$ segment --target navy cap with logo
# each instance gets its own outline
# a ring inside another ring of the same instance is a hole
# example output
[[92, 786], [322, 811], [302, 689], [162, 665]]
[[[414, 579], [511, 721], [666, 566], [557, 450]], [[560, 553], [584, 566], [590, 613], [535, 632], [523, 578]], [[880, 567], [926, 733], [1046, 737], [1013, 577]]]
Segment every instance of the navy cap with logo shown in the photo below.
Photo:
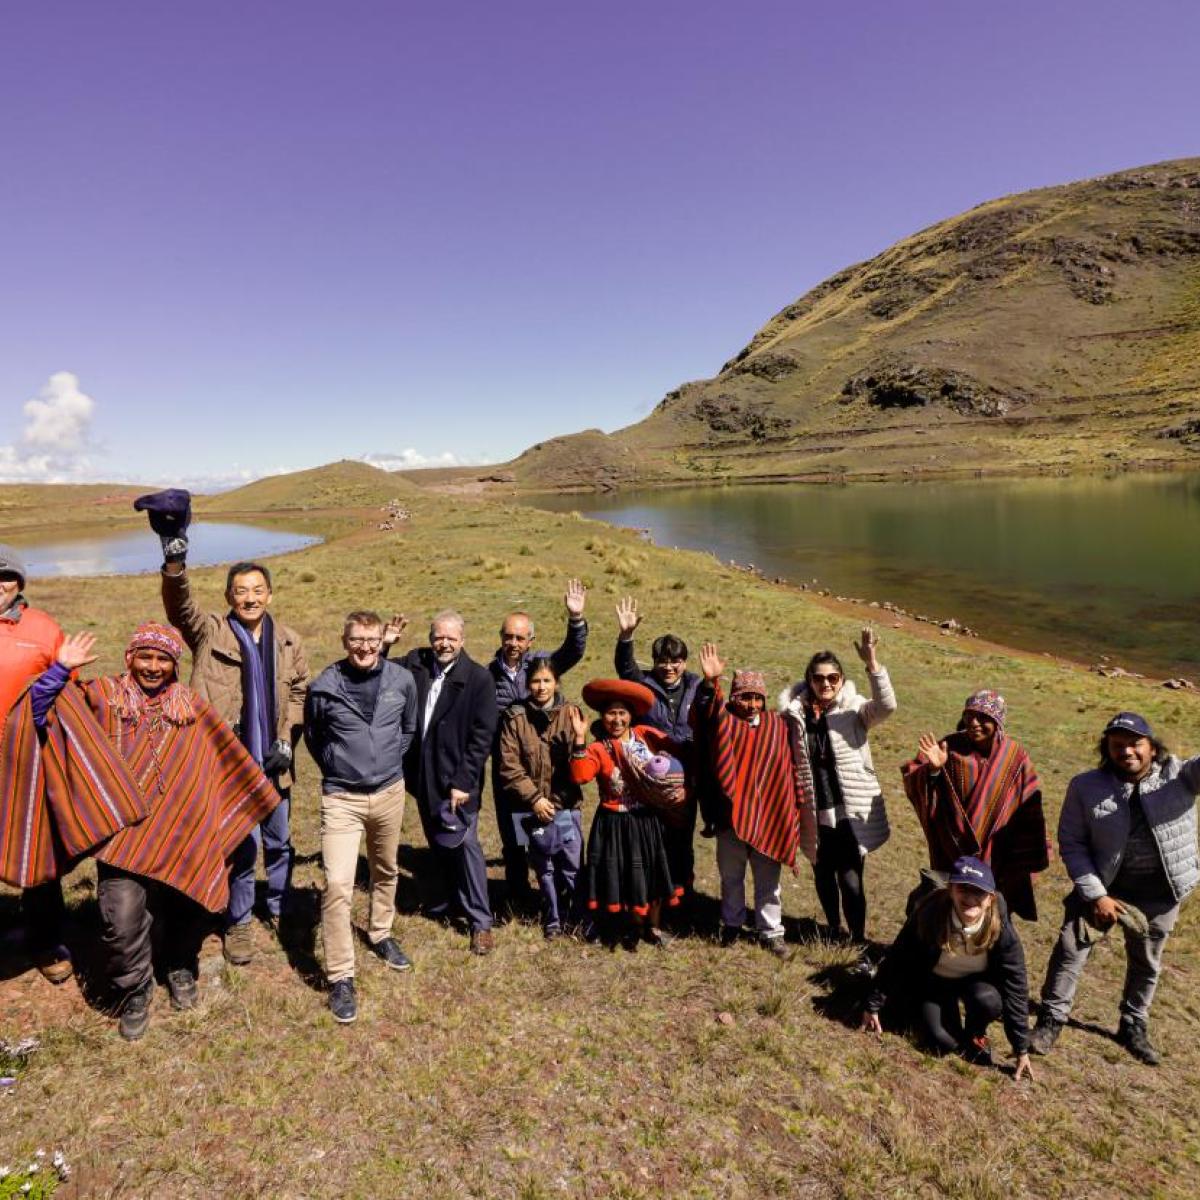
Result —
[[427, 824], [427, 831], [431, 839], [437, 846], [447, 849], [457, 848], [465, 839], [469, 830], [469, 817], [464, 817], [451, 803], [447, 798], [442, 800], [434, 807]]
[[948, 883], [972, 886], [989, 894], [995, 894], [996, 888], [993, 872], [988, 864], [973, 856], [961, 856], [954, 863], [949, 875]]
[[1114, 732], [1126, 732], [1136, 736], [1153, 739], [1154, 735], [1148, 722], [1139, 713], [1124, 711], [1115, 715], [1109, 722], [1103, 731], [1105, 735]]

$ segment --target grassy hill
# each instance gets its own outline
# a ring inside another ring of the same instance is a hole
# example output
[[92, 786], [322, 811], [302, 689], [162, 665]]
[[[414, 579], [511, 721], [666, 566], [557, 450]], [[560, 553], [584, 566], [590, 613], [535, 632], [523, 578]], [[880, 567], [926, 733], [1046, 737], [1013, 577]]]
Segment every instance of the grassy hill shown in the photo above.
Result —
[[197, 511], [207, 514], [256, 513], [284, 510], [306, 511], [322, 509], [379, 506], [412, 490], [414, 485], [394, 474], [355, 460], [342, 461], [307, 470], [265, 477], [233, 490], [197, 500]]
[[[160, 989], [146, 1040], [129, 1047], [99, 1010], [99, 932], [93, 869], [86, 863], [69, 877], [67, 891], [85, 987], [52, 988], [29, 970], [12, 938], [17, 898], [0, 887], [0, 1039], [41, 1038], [25, 1066], [0, 1058], [0, 1075], [16, 1075], [0, 1099], [0, 1163], [24, 1167], [38, 1147], [64, 1150], [75, 1171], [58, 1198], [105, 1196], [622, 1197], [814, 1197], [1189, 1197], [1200, 1157], [1200, 930], [1193, 900], [1171, 938], [1151, 1029], [1165, 1056], [1158, 1071], [1137, 1066], [1111, 1039], [1125, 957], [1111, 938], [1096, 949], [1079, 991], [1076, 1018], [1031, 1085], [1015, 1086], [1006, 1074], [928, 1058], [900, 1036], [870, 1037], [841, 1022], [855, 1015], [849, 951], [822, 940], [810, 870], [784, 876], [784, 911], [793, 958], [779, 963], [750, 943], [723, 950], [715, 941], [717, 881], [712, 842], [697, 838], [699, 906], [695, 931], [666, 951], [613, 952], [571, 941], [545, 943], [534, 922], [504, 924], [493, 957], [472, 960], [463, 934], [418, 915], [428, 857], [411, 803], [402, 839], [398, 934], [416, 969], [401, 978], [358, 949], [359, 1023], [334, 1027], [320, 978], [318, 779], [303, 750], [294, 797], [296, 923], [285, 947], [257, 927], [258, 958], [247, 970], [226, 969], [214, 938], [203, 951], [200, 1007], [174, 1015]], [[523, 606], [537, 619], [540, 642], [553, 647], [561, 630], [563, 579], [576, 574], [588, 584], [591, 636], [585, 662], [564, 680], [573, 698], [588, 677], [611, 672], [615, 599], [633, 590], [647, 615], [638, 650], [670, 628], [694, 646], [713, 636], [732, 665], [762, 668], [772, 690], [797, 677], [812, 650], [833, 646], [863, 684], [850, 645], [867, 610], [831, 609], [802, 592], [723, 567], [708, 555], [651, 547], [629, 531], [489, 500], [415, 494], [410, 519], [392, 532], [361, 515], [354, 532], [276, 560], [276, 614], [300, 630], [315, 670], [336, 658], [343, 613], [364, 606], [408, 612], [417, 639], [428, 616], [450, 602], [466, 612], [468, 652], [486, 659], [502, 613]], [[894, 934], [925, 849], [897, 771], [923, 731], [951, 728], [965, 694], [989, 684], [1009, 697], [1011, 732], [1031, 749], [1054, 823], [1067, 778], [1091, 764], [1097, 730], [1119, 708], [1143, 710], [1175, 748], [1197, 751], [1198, 696], [1114, 678], [895, 620], [880, 631], [901, 709], [871, 735], [894, 835], [868, 864], [869, 936], [884, 942]], [[37, 581], [30, 597], [71, 629], [90, 628], [100, 637], [98, 671], [116, 671], [132, 624], [161, 611], [155, 578]], [[1036, 990], [1055, 935], [1067, 878], [1057, 861], [1038, 881], [1041, 921], [1020, 926]], [[195, 571], [200, 603], [221, 607], [222, 570]], [[493, 877], [501, 873], [490, 803], [481, 827]]]
[[993, 200], [913, 235], [873, 258], [842, 270], [779, 312], [710, 379], [683, 384], [669, 393], [645, 420], [608, 436], [594, 430], [534, 447], [496, 472], [524, 488], [608, 487], [685, 480], [913, 476], [984, 472], [1046, 472], [1157, 467], [1200, 462], [1200, 159], [1191, 158]]

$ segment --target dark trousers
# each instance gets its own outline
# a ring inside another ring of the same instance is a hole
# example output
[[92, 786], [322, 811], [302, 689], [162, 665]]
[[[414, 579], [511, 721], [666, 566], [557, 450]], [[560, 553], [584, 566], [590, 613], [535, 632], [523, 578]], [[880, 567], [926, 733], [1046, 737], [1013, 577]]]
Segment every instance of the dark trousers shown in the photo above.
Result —
[[510, 899], [528, 897], [532, 890], [529, 883], [530, 865], [527, 848], [522, 842], [514, 825], [512, 809], [508, 803], [498, 777], [498, 758], [494, 756], [492, 762], [492, 790], [498, 830], [501, 842], [506, 886]]
[[662, 822], [662, 838], [672, 880], [676, 885], [683, 888], [686, 896], [692, 892], [694, 880], [694, 841], [697, 807], [694, 801], [689, 802], [682, 816], [682, 824], [677, 826]]
[[102, 941], [108, 977], [114, 989], [124, 994], [143, 988], [153, 978], [152, 930], [157, 922], [160, 926], [163, 967], [166, 973], [183, 968], [196, 975], [199, 950], [210, 923], [209, 914], [198, 904], [174, 889], [98, 862], [98, 896], [102, 925]]
[[22, 894], [21, 905], [28, 951], [35, 956], [53, 950], [62, 943], [66, 911], [61, 881], [57, 879], [25, 890]]
[[451, 903], [455, 904], [466, 918], [472, 932], [491, 929], [493, 921], [488, 894], [486, 861], [478, 836], [478, 812], [467, 819], [468, 827], [466, 836], [460, 845], [451, 849], [431, 843], [440, 889], [444, 898], [428, 910], [434, 916], [448, 915]]
[[834, 827], [822, 825], [818, 828], [818, 855], [813, 869], [816, 890], [830, 930], [841, 928], [841, 912], [844, 911], [846, 924], [852, 937], [859, 942], [865, 939], [866, 902], [863, 878], [865, 859], [848, 821], [841, 821]]
[[280, 915], [290, 884], [295, 855], [290, 836], [290, 790], [280, 791], [281, 801], [262, 823], [252, 829], [230, 858], [230, 877], [227, 921], [230, 926], [248, 922], [251, 918], [256, 892], [256, 868], [260, 848], [263, 854], [267, 882], [266, 905], [268, 912], [276, 918]]
[[1002, 1015], [1002, 1001], [998, 990], [979, 974], [957, 979], [944, 979], [931, 973], [920, 994], [914, 1015], [915, 1030], [923, 1044], [936, 1055], [956, 1052], [969, 1039], [983, 1034], [988, 1026]]

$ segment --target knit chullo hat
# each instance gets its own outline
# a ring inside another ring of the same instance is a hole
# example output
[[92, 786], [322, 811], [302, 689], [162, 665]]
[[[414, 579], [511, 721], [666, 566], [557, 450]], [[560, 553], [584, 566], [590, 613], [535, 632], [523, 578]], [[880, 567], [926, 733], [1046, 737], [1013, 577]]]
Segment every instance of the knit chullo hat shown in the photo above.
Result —
[[971, 712], [987, 717], [994, 721], [999, 728], [1003, 729], [1005, 722], [1007, 710], [1007, 705], [1003, 695], [991, 689], [982, 689], [967, 698], [963, 707], [964, 713]]
[[173, 627], [157, 622], [145, 622], [137, 627], [126, 648], [126, 657], [127, 663], [138, 649], [154, 649], [169, 655], [177, 666], [184, 655], [184, 645], [178, 633]]
[[747, 694], [756, 694], [766, 698], [767, 694], [764, 674], [760, 671], [752, 670], [741, 670], [734, 673], [731, 691], [731, 699]]

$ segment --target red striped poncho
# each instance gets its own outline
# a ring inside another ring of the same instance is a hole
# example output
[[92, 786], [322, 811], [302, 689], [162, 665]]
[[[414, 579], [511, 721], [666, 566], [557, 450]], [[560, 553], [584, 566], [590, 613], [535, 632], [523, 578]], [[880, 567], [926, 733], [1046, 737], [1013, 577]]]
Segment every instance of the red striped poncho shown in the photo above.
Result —
[[717, 783], [731, 807], [731, 827], [735, 835], [758, 853], [793, 868], [800, 845], [800, 783], [793, 758], [787, 724], [778, 713], [763, 711], [757, 726], [732, 714], [725, 705], [718, 681], [706, 717], [711, 759]]
[[990, 864], [1010, 909], [1028, 920], [1037, 920], [1031, 876], [1050, 864], [1039, 778], [1027, 752], [1016, 741], [997, 730], [988, 757], [974, 752], [964, 734], [957, 732], [945, 738], [949, 758], [939, 775], [931, 775], [929, 764], [918, 758], [901, 767], [905, 791], [917, 814], [928, 843], [931, 865], [935, 870], [948, 871], [959, 856], [973, 855]]
[[[95, 852], [95, 857], [109, 865], [171, 886], [214, 913], [224, 911], [228, 901], [227, 857], [279, 802], [279, 795], [228, 726], [203, 699], [176, 683], [160, 699], [131, 714], [122, 700], [129, 694], [129, 680], [123, 676], [102, 678], [80, 685], [69, 685], [57, 699], [47, 723], [47, 743], [58, 741], [61, 753], [70, 759], [78, 738], [75, 704], [65, 698], [74, 686], [80, 693], [94, 743], [98, 731], [123, 765], [134, 792], [125, 799], [150, 810], [144, 819], [115, 831]], [[44, 777], [49, 791], [55, 782], [48, 773]], [[52, 808], [64, 800], [45, 799]]]

